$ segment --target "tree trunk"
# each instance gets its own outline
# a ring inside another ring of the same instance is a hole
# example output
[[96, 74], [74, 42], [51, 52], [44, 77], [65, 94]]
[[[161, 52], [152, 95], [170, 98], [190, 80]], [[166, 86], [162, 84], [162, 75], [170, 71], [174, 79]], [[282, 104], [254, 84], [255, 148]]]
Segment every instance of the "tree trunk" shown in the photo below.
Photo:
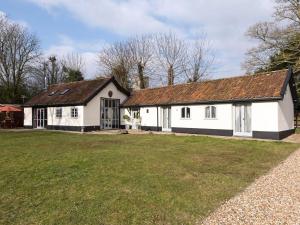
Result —
[[173, 65], [170, 65], [168, 69], [168, 86], [175, 84], [174, 83], [174, 72]]
[[144, 89], [145, 88], [144, 73], [144, 65], [143, 67], [142, 63], [139, 62], [138, 65], [138, 72], [139, 80], [140, 84], [139, 82], [140, 89]]

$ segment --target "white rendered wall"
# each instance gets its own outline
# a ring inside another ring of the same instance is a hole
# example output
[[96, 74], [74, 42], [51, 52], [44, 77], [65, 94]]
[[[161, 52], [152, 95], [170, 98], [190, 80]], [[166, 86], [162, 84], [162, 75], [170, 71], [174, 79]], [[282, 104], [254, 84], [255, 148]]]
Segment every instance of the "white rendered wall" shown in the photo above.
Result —
[[252, 130], [255, 131], [279, 131], [278, 126], [278, 102], [258, 102], [256, 103], [252, 103], [251, 112], [252, 110]]
[[[78, 109], [78, 118], [72, 118], [71, 115], [71, 109], [73, 106], [68, 106], [64, 107], [49, 107], [47, 108], [48, 120], [48, 125], [59, 126], [83, 126], [84, 111], [84, 107], [82, 106], [74, 106], [77, 107]], [[62, 108], [62, 116], [61, 118], [57, 118], [56, 115], [56, 108]]]
[[[157, 125], [157, 107], [144, 107], [140, 109], [141, 125], [144, 126], [149, 126], [156, 127]], [[148, 109], [148, 114], [147, 112]]]
[[[153, 107], [149, 106], [151, 107], [140, 107], [140, 114], [141, 122], [141, 126], [149, 126], [154, 127], [161, 126], [160, 123], [160, 107]], [[133, 116], [134, 115], [130, 114], [130, 109], [128, 108], [121, 108], [120, 112], [121, 114], [121, 125], [130, 124], [131, 124], [130, 122], [126, 122], [123, 118], [124, 115], [126, 115], [130, 117], [131, 121], [133, 120]], [[157, 108], [158, 110], [158, 125], [157, 122]], [[148, 109], [148, 114], [147, 112]]]
[[131, 124], [130, 121], [126, 122], [123, 118], [124, 115], [126, 115], [130, 117], [129, 109], [127, 108], [120, 108], [120, 118], [121, 122], [120, 120], [120, 125], [125, 125], [127, 122], [127, 124]]
[[[111, 99], [120, 99], [120, 104], [121, 104], [127, 99], [127, 95], [126, 95], [117, 89], [115, 85], [112, 82], [109, 84], [100, 92], [85, 106], [84, 107], [84, 126], [100, 126], [100, 99], [103, 98], [111, 98], [108, 96], [108, 92], [111, 91], [113, 92], [113, 97], [112, 95]], [[121, 113], [121, 117], [122, 119], [122, 115]]]
[[[283, 100], [282, 101], [266, 102], [255, 102], [251, 104], [251, 125], [252, 131], [263, 131], [276, 132], [286, 130], [294, 129], [294, 108], [290, 88], [288, 88]], [[205, 107], [209, 105], [173, 106], [171, 108], [171, 127], [188, 128], [217, 129], [234, 130], [234, 105], [230, 104], [214, 104], [217, 109], [217, 119], [205, 119]], [[140, 107], [140, 113], [142, 126], [157, 126], [157, 107]], [[191, 111], [191, 115], [189, 119], [181, 118], [181, 107], [189, 107]], [[158, 117], [159, 121], [158, 126], [161, 127], [161, 107], [158, 107]], [[121, 112], [122, 117], [125, 114], [129, 115], [128, 109], [122, 109]], [[149, 113], [145, 113], [148, 108]], [[125, 124], [123, 120], [122, 122], [123, 126]]]
[[[172, 106], [171, 115], [171, 127], [188, 128], [193, 128], [216, 129], [233, 130], [232, 123], [232, 104], [213, 104], [216, 108], [216, 119], [205, 119], [205, 107], [209, 105], [202, 105], [180, 106]], [[191, 111], [190, 112], [190, 118], [188, 119], [181, 118], [181, 107], [189, 107]]]
[[24, 108], [24, 126], [32, 126], [32, 109], [31, 107], [28, 107]]
[[294, 129], [294, 106], [292, 97], [289, 85], [284, 96], [283, 100], [279, 101], [278, 104], [278, 115], [279, 131], [282, 131]]

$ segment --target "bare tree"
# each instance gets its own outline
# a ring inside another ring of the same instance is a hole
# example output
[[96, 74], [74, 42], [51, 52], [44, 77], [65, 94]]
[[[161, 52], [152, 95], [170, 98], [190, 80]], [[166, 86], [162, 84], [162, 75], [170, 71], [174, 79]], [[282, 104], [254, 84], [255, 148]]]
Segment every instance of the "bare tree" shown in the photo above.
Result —
[[108, 46], [101, 51], [99, 57], [99, 64], [104, 70], [106, 74], [116, 76], [124, 87], [129, 88], [133, 87], [133, 82], [138, 76], [140, 90], [141, 89], [145, 88], [145, 79], [156, 80], [158, 78], [163, 81], [164, 84], [166, 80], [168, 85], [172, 85], [176, 82], [186, 82], [187, 80], [190, 82], [200, 81], [209, 74], [209, 70], [213, 63], [213, 58], [209, 44], [204, 37], [202, 41], [196, 41], [189, 45], [183, 40], [178, 37], [173, 33], [171, 32], [166, 34], [161, 33], [154, 35], [148, 35], [138, 36], [122, 42], [118, 42]]
[[63, 57], [63, 58], [61, 61], [62, 67], [65, 77], [65, 82], [71, 82], [84, 80], [83, 71], [84, 66], [84, 62], [82, 57], [80, 54], [76, 53], [71, 53], [67, 55]]
[[131, 86], [131, 72], [133, 68], [134, 62], [133, 64], [133, 59], [129, 45], [125, 42], [117, 42], [103, 49], [102, 50], [99, 55], [99, 61], [100, 65], [104, 70], [106, 74], [111, 76], [112, 75], [116, 77], [122, 86], [126, 88], [130, 88]]
[[7, 94], [8, 101], [13, 102], [19, 102], [26, 82], [26, 78], [29, 76], [32, 70], [32, 64], [37, 60], [40, 55], [39, 46], [39, 42], [35, 35], [29, 33], [25, 28], [18, 24], [14, 23], [10, 21], [5, 17], [1, 17], [0, 20], [0, 84]]
[[83, 70], [85, 65], [83, 59], [81, 55], [77, 53], [71, 53], [64, 56], [63, 55], [62, 64], [65, 68], [71, 69], [77, 71], [81, 71]]
[[49, 85], [60, 83], [64, 81], [65, 79], [63, 68], [63, 63], [58, 60], [57, 60], [56, 56], [50, 56], [49, 59], [49, 61], [45, 63], [44, 64], [46, 75], [47, 80]]
[[209, 42], [208, 43], [204, 37], [202, 40], [197, 40], [192, 42], [189, 46], [188, 59], [184, 65], [184, 72], [187, 78], [188, 83], [189, 82], [198, 82], [207, 79], [209, 75], [213, 65], [214, 60], [214, 56], [211, 48]]
[[246, 55], [246, 59], [243, 66], [249, 73], [262, 70], [266, 70], [274, 68], [281, 68], [290, 65], [295, 65], [296, 70], [300, 70], [300, 58], [299, 60], [300, 52], [300, 5], [298, 0], [276, 0], [277, 4], [275, 14], [274, 13], [275, 20], [271, 22], [266, 22], [258, 23], [251, 27], [249, 29], [246, 35], [252, 39], [257, 40], [258, 44], [256, 47], [249, 49]]
[[157, 58], [161, 67], [163, 72], [167, 74], [167, 85], [173, 85], [175, 80], [179, 75], [183, 74], [184, 68], [185, 63], [186, 65], [187, 57], [187, 49], [186, 44], [183, 40], [178, 38], [174, 33], [171, 32], [167, 33], [161, 33], [156, 35], [156, 42]]
[[32, 73], [34, 76], [34, 78], [30, 79], [31, 88], [33, 88], [39, 90], [45, 89], [49, 85], [61, 83], [66, 81], [66, 75], [63, 69], [63, 65], [62, 63], [56, 56], [52, 55], [47, 59], [41, 57], [38, 63], [35, 64], [34, 69]]
[[293, 26], [299, 27], [300, 25], [300, 4], [299, 0], [276, 0], [277, 5], [275, 9], [276, 9], [274, 16], [279, 21], [289, 21], [289, 23]]
[[128, 41], [128, 44], [130, 49], [130, 53], [135, 67], [136, 67], [137, 72], [139, 81], [140, 89], [144, 89], [145, 87], [145, 72], [147, 68], [147, 67], [151, 62], [152, 59], [153, 61], [154, 51], [153, 36], [151, 35], [146, 35], [142, 36], [138, 36]]

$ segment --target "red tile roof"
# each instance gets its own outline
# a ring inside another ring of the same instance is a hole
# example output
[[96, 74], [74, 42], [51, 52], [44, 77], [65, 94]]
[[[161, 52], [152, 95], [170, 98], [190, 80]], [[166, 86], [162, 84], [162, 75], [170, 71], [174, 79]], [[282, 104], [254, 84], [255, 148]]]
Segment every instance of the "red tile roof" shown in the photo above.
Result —
[[284, 87], [287, 84], [289, 75], [288, 70], [281, 70], [272, 72], [259, 74], [213, 80], [197, 83], [182, 84], [157, 88], [153, 88], [136, 91], [135, 90], [123, 105], [124, 107], [141, 106], [168, 105], [175, 104], [203, 103], [212, 102], [226, 102], [254, 100], [279, 99], [282, 98], [282, 91]]
[[[89, 80], [74, 82], [60, 84], [52, 85], [46, 90], [34, 97], [24, 104], [24, 106], [49, 106], [72, 105], [80, 105], [85, 104], [101, 90], [111, 81], [116, 83], [114, 78], [100, 78], [95, 80]], [[66, 92], [63, 94], [64, 90]], [[118, 87], [121, 89], [123, 88]]]

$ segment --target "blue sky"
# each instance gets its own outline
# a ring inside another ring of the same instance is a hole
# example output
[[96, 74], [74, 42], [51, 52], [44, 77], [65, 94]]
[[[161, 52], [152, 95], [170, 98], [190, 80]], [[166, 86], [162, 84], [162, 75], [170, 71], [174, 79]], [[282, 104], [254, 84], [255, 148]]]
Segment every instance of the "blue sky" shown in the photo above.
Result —
[[97, 63], [97, 54], [103, 46], [117, 40], [121, 40], [138, 34], [173, 31], [183, 38], [189, 40], [200, 37], [205, 34], [215, 52], [215, 68], [212, 74], [215, 78], [242, 74], [241, 63], [243, 62], [245, 51], [255, 44], [244, 35], [248, 27], [254, 23], [270, 19], [274, 4], [272, 0], [228, 0], [224, 1], [214, 0], [99, 0], [0, 0], [0, 11], [4, 13], [12, 20], [27, 26], [29, 30], [38, 36], [45, 55], [53, 55], [62, 56], [69, 53], [76, 52], [80, 53], [85, 61], [85, 76], [90, 79], [100, 72]]

